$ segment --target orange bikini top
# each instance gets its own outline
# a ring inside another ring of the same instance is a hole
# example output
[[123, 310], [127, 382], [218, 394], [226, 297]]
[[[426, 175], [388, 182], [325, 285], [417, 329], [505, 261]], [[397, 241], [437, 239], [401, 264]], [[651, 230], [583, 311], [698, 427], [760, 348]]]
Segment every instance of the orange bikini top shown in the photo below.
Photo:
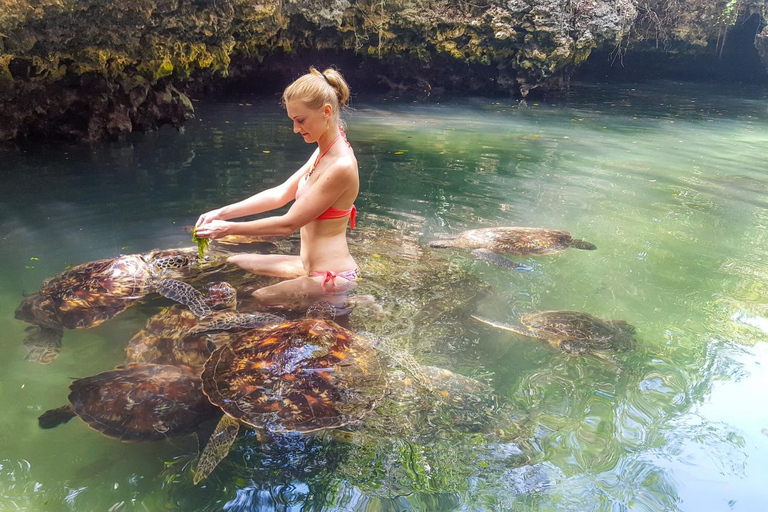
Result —
[[[339, 219], [350, 215], [350, 226], [353, 230], [355, 227], [357, 210], [354, 204], [350, 209], [339, 209], [332, 206], [315, 219], [318, 220]], [[303, 195], [304, 184], [309, 176], [305, 175], [297, 190], [295, 198], [298, 200], [301, 195]]]
[[[318, 220], [337, 219], [350, 216], [350, 228], [354, 229], [355, 227], [357, 210], [354, 204], [350, 209], [340, 209], [332, 207], [329, 208], [315, 219]], [[343, 130], [339, 134], [323, 153], [318, 156], [309, 171], [302, 179], [297, 188], [295, 198], [297, 201], [303, 193], [303, 189], [306, 183], [313, 173], [321, 159], [340, 138], [344, 137], [345, 141], [346, 141]]]

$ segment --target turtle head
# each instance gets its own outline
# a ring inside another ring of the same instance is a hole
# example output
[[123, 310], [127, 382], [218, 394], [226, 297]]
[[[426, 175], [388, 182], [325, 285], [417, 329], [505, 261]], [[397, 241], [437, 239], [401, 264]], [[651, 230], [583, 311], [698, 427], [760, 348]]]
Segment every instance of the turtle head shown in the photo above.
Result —
[[635, 327], [627, 322], [622, 320], [614, 320], [609, 322], [616, 328], [628, 335], [634, 335], [636, 331]]
[[578, 239], [573, 239], [571, 242], [571, 247], [578, 249], [585, 250], [595, 250], [598, 248], [593, 244], [584, 240]]
[[145, 261], [149, 264], [152, 272], [159, 274], [167, 274], [176, 275], [188, 273], [198, 273], [203, 272], [209, 269], [221, 266], [226, 263], [226, 257], [220, 257], [212, 255], [209, 253], [202, 258], [198, 258], [198, 252], [196, 247], [188, 247], [184, 248], [160, 250], [155, 250], [144, 256]]
[[339, 310], [334, 305], [327, 301], [318, 301], [307, 308], [305, 315], [306, 318], [311, 319], [324, 319], [335, 320]]
[[187, 255], [182, 253], [177, 254], [171, 254], [157, 257], [151, 260], [151, 264], [154, 270], [159, 272], [172, 271], [187, 268], [195, 261]]
[[210, 308], [214, 309], [218, 308], [234, 310], [237, 305], [237, 291], [233, 286], [226, 282], [217, 282], [204, 285], [204, 301]]
[[34, 312], [36, 308], [35, 306], [38, 298], [39, 298], [39, 294], [35, 294], [31, 295], [25, 295], [20, 304], [15, 311], [15, 319], [32, 323], [35, 317]]
[[15, 312], [15, 318], [30, 323], [55, 329], [61, 329], [61, 321], [59, 313], [54, 302], [50, 296], [45, 294], [36, 293], [29, 295], [25, 295]]

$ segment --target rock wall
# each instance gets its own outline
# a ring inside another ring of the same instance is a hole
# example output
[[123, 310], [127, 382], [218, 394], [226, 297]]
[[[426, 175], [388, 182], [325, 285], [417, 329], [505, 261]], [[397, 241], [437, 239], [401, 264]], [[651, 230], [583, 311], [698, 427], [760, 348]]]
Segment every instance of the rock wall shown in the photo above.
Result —
[[[597, 48], [643, 47], [652, 41], [703, 48], [722, 38], [730, 22], [760, 12], [760, 2], [745, 0], [668, 0], [487, 0], [483, 2], [448, 0], [124, 0], [115, 3], [92, 0], [0, 0], [0, 140], [42, 140], [93, 141], [117, 137], [134, 130], [152, 130], [163, 124], [180, 125], [194, 113], [187, 93], [203, 94], [220, 86], [223, 80], [244, 79], [257, 81], [268, 78], [268, 71], [282, 68], [292, 77], [306, 67], [291, 69], [296, 57], [326, 51], [351, 63], [343, 69], [348, 76], [358, 73], [386, 88], [407, 91], [449, 91], [506, 92], [524, 97], [533, 91], [559, 90], [570, 75]], [[765, 55], [765, 34], [756, 41]]]

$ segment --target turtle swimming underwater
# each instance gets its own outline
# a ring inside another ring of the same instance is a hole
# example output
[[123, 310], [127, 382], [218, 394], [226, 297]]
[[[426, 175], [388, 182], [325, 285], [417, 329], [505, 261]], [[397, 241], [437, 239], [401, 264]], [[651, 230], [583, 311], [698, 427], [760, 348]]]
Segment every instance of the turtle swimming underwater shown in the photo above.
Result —
[[583, 240], [572, 238], [568, 231], [542, 228], [514, 227], [499, 227], [497, 228], [484, 228], [465, 231], [454, 237], [429, 242], [429, 247], [444, 248], [458, 248], [471, 249], [475, 257], [510, 268], [520, 269], [527, 268], [527, 266], [512, 262], [501, 255], [513, 255], [517, 256], [550, 254], [559, 252], [571, 247], [584, 250], [595, 250], [596, 246]]
[[[240, 313], [235, 310], [237, 305], [237, 293], [234, 287], [225, 282], [205, 284], [203, 290], [196, 302], [201, 302], [211, 309], [211, 313], [201, 318], [188, 308], [182, 305], [174, 305], [161, 311], [150, 318], [141, 330], [129, 340], [126, 350], [126, 364], [142, 363], [179, 364], [200, 367], [205, 363], [214, 348], [230, 341], [230, 332], [236, 329], [247, 329], [284, 321], [282, 317], [266, 313]], [[228, 331], [211, 335], [213, 330]]]
[[[336, 429], [366, 422], [366, 418], [378, 416], [371, 422], [386, 431], [394, 431], [390, 421], [398, 423], [399, 427], [428, 425], [443, 428], [458, 427], [473, 431], [485, 428], [492, 424], [488, 411], [499, 408], [486, 400], [493, 395], [490, 387], [478, 381], [435, 367], [419, 365], [409, 354], [398, 352], [385, 340], [360, 336], [327, 319], [305, 319], [248, 331], [235, 336], [232, 342], [217, 349], [206, 363], [202, 374], [203, 392], [226, 413], [200, 457], [193, 479], [195, 484], [206, 477], [228, 453], [239, 429], [240, 422], [267, 433], [293, 432], [306, 433]], [[385, 402], [389, 403], [385, 414], [377, 415], [376, 410]], [[387, 362], [393, 362], [397, 370], [391, 372]]]
[[28, 360], [44, 363], [50, 363], [60, 352], [62, 330], [94, 327], [114, 317], [136, 303], [149, 293], [156, 292], [174, 300], [187, 304], [196, 314], [203, 316], [210, 313], [192, 286], [180, 280], [198, 276], [207, 269], [224, 264], [224, 260], [208, 259], [200, 264], [195, 247], [152, 251], [146, 254], [133, 254], [81, 264], [45, 281], [37, 293], [25, 296], [14, 314], [16, 318], [37, 326], [27, 330], [24, 342], [29, 351]]
[[384, 370], [375, 348], [361, 338], [330, 320], [306, 319], [247, 331], [235, 335], [232, 342], [215, 350], [205, 365], [202, 375], [203, 390], [212, 403], [220, 407], [225, 414], [200, 457], [194, 476], [195, 484], [206, 477], [227, 454], [238, 432], [240, 422], [266, 432], [297, 432], [306, 433], [336, 428], [358, 421], [374, 407], [387, 390]]
[[474, 316], [472, 318], [489, 325], [526, 336], [545, 340], [570, 355], [600, 355], [628, 351], [636, 348], [635, 327], [622, 320], [603, 320], [587, 313], [575, 311], [544, 311], [524, 314], [520, 319], [522, 326], [518, 326], [494, 321]]
[[132, 364], [92, 376], [76, 380], [70, 386], [69, 405], [47, 411], [39, 417], [39, 425], [43, 428], [53, 428], [77, 415], [90, 426], [108, 436], [124, 441], [144, 441], [157, 440], [193, 433], [201, 423], [220, 414], [219, 410], [211, 404], [201, 390], [201, 380], [198, 371], [186, 366]]
[[445, 431], [469, 433], [494, 431], [505, 436], [514, 435], [519, 429], [519, 423], [515, 413], [490, 385], [472, 378], [435, 366], [421, 365], [417, 368], [418, 378], [414, 378], [413, 370], [407, 371], [397, 368], [387, 374], [387, 392], [384, 404], [372, 412], [364, 421], [366, 434], [397, 436], [401, 439], [436, 435], [436, 431]]

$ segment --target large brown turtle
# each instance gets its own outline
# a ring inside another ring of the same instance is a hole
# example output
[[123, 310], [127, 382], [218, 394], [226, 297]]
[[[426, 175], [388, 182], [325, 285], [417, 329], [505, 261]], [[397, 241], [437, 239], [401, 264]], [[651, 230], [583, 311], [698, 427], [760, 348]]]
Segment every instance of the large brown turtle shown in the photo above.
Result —
[[435, 367], [419, 365], [408, 353], [397, 350], [394, 345], [380, 338], [360, 336], [327, 319], [304, 319], [236, 334], [232, 342], [215, 350], [205, 365], [202, 375], [204, 392], [225, 414], [201, 455], [193, 479], [196, 484], [206, 477], [228, 453], [242, 422], [264, 433], [294, 432], [308, 433], [362, 424], [385, 402], [389, 403], [385, 413], [372, 423], [382, 427], [384, 417], [404, 425], [435, 425], [439, 415], [442, 428], [461, 427], [472, 431], [490, 427], [488, 399], [493, 393], [490, 387], [478, 381]]
[[[215, 347], [227, 343], [233, 330], [254, 328], [284, 321], [282, 317], [262, 312], [246, 313], [236, 312], [237, 293], [234, 287], [225, 282], [205, 284], [196, 301], [204, 304], [211, 309], [211, 313], [201, 318], [188, 307], [181, 305], [172, 305], [149, 318], [143, 328], [129, 340], [126, 350], [126, 364], [137, 363], [182, 364], [200, 368], [208, 358]], [[212, 331], [222, 331], [212, 336]], [[198, 293], [190, 293], [193, 297]]]
[[235, 335], [232, 342], [215, 350], [205, 365], [202, 375], [203, 390], [212, 403], [220, 407], [225, 414], [201, 456], [194, 477], [195, 484], [206, 477], [226, 455], [237, 434], [240, 422], [265, 432], [310, 432], [341, 427], [358, 421], [367, 414], [383, 396], [386, 389], [384, 367], [373, 346], [365, 340], [330, 320], [322, 319], [305, 319], [248, 331]]
[[467, 230], [454, 237], [429, 242], [429, 246], [439, 248], [456, 248], [471, 249], [474, 256], [509, 268], [522, 269], [528, 266], [512, 262], [501, 255], [525, 256], [530, 255], [540, 255], [556, 253], [571, 247], [584, 250], [595, 250], [596, 246], [583, 240], [572, 238], [568, 231], [542, 228], [516, 227], [498, 227]]
[[498, 322], [475, 316], [473, 318], [486, 324], [526, 336], [544, 340], [570, 355], [590, 355], [601, 356], [631, 350], [636, 348], [635, 327], [622, 320], [603, 320], [585, 312], [571, 311], [543, 311], [525, 314], [520, 318], [521, 326]]
[[24, 342], [29, 351], [27, 359], [43, 363], [51, 362], [60, 352], [62, 330], [94, 327], [114, 317], [136, 303], [146, 295], [155, 292], [185, 304], [198, 316], [208, 316], [211, 312], [191, 285], [180, 280], [196, 277], [206, 270], [225, 262], [211, 258], [199, 262], [195, 248], [180, 249], [158, 250], [145, 254], [133, 254], [81, 264], [45, 281], [37, 293], [25, 296], [15, 313], [15, 317], [36, 326], [28, 329]]
[[145, 365], [134, 364], [73, 381], [70, 387], [69, 404], [43, 413], [39, 418], [39, 425], [43, 428], [52, 428], [68, 421], [74, 416], [78, 416], [91, 427], [110, 437], [125, 441], [142, 441], [157, 440], [193, 433], [201, 423], [218, 415], [220, 411], [210, 403], [202, 392], [199, 371], [186, 366], [157, 365], [153, 364]]

